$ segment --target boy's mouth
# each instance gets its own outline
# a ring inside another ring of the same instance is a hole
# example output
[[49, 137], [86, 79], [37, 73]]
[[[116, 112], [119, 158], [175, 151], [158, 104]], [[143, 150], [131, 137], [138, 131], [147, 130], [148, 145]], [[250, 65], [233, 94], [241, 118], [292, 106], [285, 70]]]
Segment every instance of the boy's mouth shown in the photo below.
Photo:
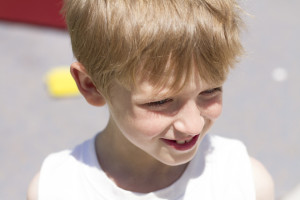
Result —
[[185, 140], [175, 140], [161, 139], [165, 142], [164, 143], [176, 149], [177, 150], [178, 150], [182, 151], [191, 149], [196, 143], [198, 141], [199, 135], [197, 135], [189, 139]]
[[182, 144], [190, 142], [193, 138], [191, 138], [187, 140], [175, 140], [177, 144]]

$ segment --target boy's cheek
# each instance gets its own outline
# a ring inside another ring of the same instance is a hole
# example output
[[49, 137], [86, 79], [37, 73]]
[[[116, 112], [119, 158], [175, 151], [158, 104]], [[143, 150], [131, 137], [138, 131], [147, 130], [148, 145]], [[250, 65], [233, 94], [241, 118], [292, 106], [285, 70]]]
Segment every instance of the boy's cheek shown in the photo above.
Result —
[[130, 129], [138, 134], [142, 137], [153, 138], [162, 135], [170, 126], [169, 121], [161, 117], [159, 119], [150, 117], [146, 118], [142, 117], [144, 118], [137, 119], [133, 122], [135, 123], [131, 123]]
[[217, 102], [219, 103], [215, 103], [210, 105], [204, 109], [202, 111], [202, 115], [212, 120], [215, 120], [216, 119], [221, 115], [222, 111], [222, 107], [223, 107], [221, 102]]

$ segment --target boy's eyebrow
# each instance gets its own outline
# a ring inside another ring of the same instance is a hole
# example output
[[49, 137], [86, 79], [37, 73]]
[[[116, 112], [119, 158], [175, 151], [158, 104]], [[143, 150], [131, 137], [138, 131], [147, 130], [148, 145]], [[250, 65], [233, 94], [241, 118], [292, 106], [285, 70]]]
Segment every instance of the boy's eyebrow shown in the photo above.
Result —
[[170, 98], [171, 97], [161, 96], [157, 96], [153, 97], [136, 98], [134, 96], [132, 99], [137, 102], [152, 102], [159, 101], [161, 100]]
[[143, 101], [147, 102], [158, 101], [164, 99], [170, 98], [171, 94], [165, 93], [153, 93], [149, 95], [133, 95], [132, 98], [134, 101], [139, 102], [145, 102]]
[[[132, 99], [133, 100], [137, 102], [153, 102], [176, 97], [178, 94], [178, 93], [170, 91], [171, 90], [164, 90], [166, 91], [162, 91], [152, 92], [153, 93], [146, 95], [148, 94], [133, 94]], [[204, 91], [217, 88], [223, 88], [223, 84], [225, 83], [220, 83], [218, 84], [214, 84], [206, 87], [201, 91]]]

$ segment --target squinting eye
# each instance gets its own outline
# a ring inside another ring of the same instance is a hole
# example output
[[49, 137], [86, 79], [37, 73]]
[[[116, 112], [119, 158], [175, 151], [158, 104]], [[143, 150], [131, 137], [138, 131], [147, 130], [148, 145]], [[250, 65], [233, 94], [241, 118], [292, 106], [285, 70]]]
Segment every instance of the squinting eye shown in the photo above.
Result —
[[201, 92], [200, 94], [203, 95], [210, 95], [214, 94], [218, 92], [222, 92], [222, 87], [217, 87], [219, 88], [215, 88]]
[[166, 99], [162, 100], [153, 102], [146, 103], [147, 106], [152, 107], [156, 107], [164, 105], [167, 103], [172, 101], [172, 99]]

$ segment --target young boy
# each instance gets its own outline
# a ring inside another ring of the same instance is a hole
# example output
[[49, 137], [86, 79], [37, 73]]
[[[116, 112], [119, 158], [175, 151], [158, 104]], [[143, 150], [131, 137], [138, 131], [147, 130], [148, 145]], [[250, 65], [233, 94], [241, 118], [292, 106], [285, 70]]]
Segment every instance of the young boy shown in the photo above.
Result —
[[243, 51], [239, 37], [241, 22], [239, 15], [239, 8], [234, 0], [66, 0], [64, 9], [73, 47], [73, 52], [78, 61], [71, 65], [71, 72], [81, 93], [90, 105], [102, 106], [107, 102], [110, 112], [110, 117], [107, 127], [93, 138], [79, 145], [74, 149], [52, 154], [46, 158], [39, 173], [32, 182], [29, 189], [28, 199], [52, 200], [65, 199], [129, 200], [140, 199], [164, 199], [175, 200], [218, 199], [227, 200], [273, 199], [273, 183], [271, 177], [261, 164], [248, 156], [246, 149], [240, 141], [205, 134], [222, 112], [222, 86], [229, 71]]

